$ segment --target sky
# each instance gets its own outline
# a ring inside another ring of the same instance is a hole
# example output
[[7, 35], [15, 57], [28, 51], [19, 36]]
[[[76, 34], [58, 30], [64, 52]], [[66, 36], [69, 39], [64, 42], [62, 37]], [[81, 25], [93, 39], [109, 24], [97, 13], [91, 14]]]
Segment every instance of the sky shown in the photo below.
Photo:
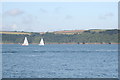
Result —
[[118, 3], [116, 2], [3, 2], [2, 5], [2, 12], [0, 12], [1, 15], [2, 13], [2, 24], [0, 24], [2, 26], [2, 30], [5, 31], [20, 31], [39, 32], [55, 31], [64, 30], [79, 30], [98, 29], [117, 29], [118, 27]]

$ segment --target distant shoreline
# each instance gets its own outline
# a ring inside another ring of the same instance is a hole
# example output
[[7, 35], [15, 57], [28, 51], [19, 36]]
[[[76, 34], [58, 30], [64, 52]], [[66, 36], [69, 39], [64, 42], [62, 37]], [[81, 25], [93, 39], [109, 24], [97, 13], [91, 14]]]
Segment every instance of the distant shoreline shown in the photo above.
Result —
[[[47, 44], [120, 44], [120, 43], [44, 43]], [[0, 43], [1, 44], [23, 44], [21, 43]], [[40, 44], [38, 43], [28, 43], [31, 44]]]
[[[84, 30], [86, 31], [80, 30], [73, 30], [63, 31], [47, 32], [43, 34], [42, 34], [39, 32], [1, 32], [2, 34], [2, 39], [0, 44], [22, 44], [25, 37], [27, 37], [28, 42], [30, 42], [30, 44], [38, 44], [40, 43], [40, 39], [42, 38], [44, 39], [43, 41], [47, 44], [118, 44], [120, 43], [119, 41], [118, 43], [119, 39], [118, 35], [120, 34], [120, 30], [114, 29], [102, 30], [100, 29], [96, 30], [92, 29], [94, 30]], [[27, 35], [26, 33], [30, 34], [31, 35]]]

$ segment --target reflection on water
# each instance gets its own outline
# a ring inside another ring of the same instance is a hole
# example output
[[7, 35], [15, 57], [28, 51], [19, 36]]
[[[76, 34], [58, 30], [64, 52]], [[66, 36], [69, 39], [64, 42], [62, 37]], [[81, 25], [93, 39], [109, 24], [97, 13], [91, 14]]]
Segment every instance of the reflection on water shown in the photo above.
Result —
[[118, 63], [118, 46], [114, 44], [108, 45], [110, 44], [88, 44], [84, 45], [80, 44], [81, 45], [75, 44], [51, 44], [43, 46], [35, 45], [23, 46], [15, 44], [14, 45], [10, 44], [4, 44], [2, 53], [3, 55], [3, 77], [6, 78], [117, 78], [118, 72], [118, 67], [117, 69]]

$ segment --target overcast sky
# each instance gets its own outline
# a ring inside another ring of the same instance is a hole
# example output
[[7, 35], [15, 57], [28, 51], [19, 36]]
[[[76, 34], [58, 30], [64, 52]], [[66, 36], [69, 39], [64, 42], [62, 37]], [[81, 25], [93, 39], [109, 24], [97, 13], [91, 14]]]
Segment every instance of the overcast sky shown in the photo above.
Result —
[[[68, 30], [88, 29], [117, 29], [118, 27], [118, 3], [116, 2], [4, 2], [2, 5], [3, 12], [2, 10], [3, 23], [2, 26], [4, 31], [35, 31], [40, 32], [49, 31]], [[1, 11], [0, 13], [1, 15]]]

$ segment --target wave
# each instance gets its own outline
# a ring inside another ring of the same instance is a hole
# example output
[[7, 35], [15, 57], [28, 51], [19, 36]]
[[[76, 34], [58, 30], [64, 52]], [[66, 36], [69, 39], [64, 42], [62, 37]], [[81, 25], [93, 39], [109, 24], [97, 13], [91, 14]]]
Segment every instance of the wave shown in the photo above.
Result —
[[84, 52], [118, 52], [118, 50], [87, 50], [75, 51], [40, 51], [36, 50], [32, 52], [37, 53], [48, 53], [46, 52], [53, 53], [71, 53]]
[[18, 53], [18, 51], [2, 51], [2, 53]]
[[7, 54], [12, 55], [14, 53], [1, 53], [3, 54]]
[[[69, 50], [65, 51], [67, 50], [61, 51], [44, 51], [46, 50], [42, 51], [38, 50], [32, 50], [34, 51], [29, 51], [29, 53], [81, 53], [94, 52], [118, 52], [118, 50], [85, 50], [73, 51], [75, 50], [67, 51]], [[2, 51], [2, 53], [6, 54], [17, 53], [23, 53], [23, 51]]]
[[32, 57], [41, 56], [39, 55], [21, 55], [24, 56], [28, 57]]

